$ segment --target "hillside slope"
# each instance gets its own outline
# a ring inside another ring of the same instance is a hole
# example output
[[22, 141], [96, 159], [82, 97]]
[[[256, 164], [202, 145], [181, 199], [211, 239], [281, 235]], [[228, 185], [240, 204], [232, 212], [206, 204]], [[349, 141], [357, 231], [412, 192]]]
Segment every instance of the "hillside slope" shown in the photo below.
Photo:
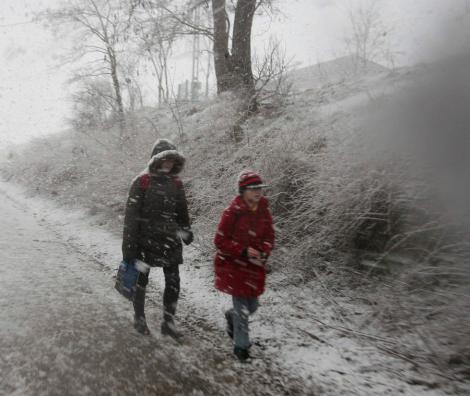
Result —
[[340, 82], [349, 80], [358, 74], [366, 74], [369, 76], [390, 72], [387, 68], [371, 61], [363, 61], [359, 66], [357, 58], [351, 56], [346, 56], [328, 61], [319, 63], [315, 65], [303, 67], [290, 71], [287, 75], [288, 80], [292, 83], [292, 87], [294, 91], [301, 92], [314, 89], [318, 89], [327, 84], [336, 84]]
[[[129, 116], [129, 132], [124, 146], [119, 143], [117, 130], [111, 126], [53, 136], [33, 142], [19, 152], [13, 152], [2, 166], [2, 174], [6, 179], [26, 186], [29, 191], [55, 200], [68, 207], [86, 209], [93, 224], [105, 227], [119, 236], [129, 182], [146, 166], [154, 140], [161, 137], [172, 138], [189, 159], [183, 178], [190, 202], [203, 276], [209, 279], [211, 274], [212, 237], [221, 212], [236, 192], [236, 175], [246, 167], [259, 170], [270, 186], [267, 192], [273, 207], [279, 239], [278, 248], [273, 258], [268, 312], [282, 312], [281, 322], [297, 316], [296, 325], [276, 322], [279, 334], [303, 334], [297, 347], [301, 346], [305, 335], [304, 324], [313, 325], [317, 305], [329, 306], [319, 311], [328, 318], [322, 326], [373, 344], [378, 350], [404, 361], [431, 379], [414, 381], [422, 385], [458, 392], [459, 388], [447, 388], [449, 378], [465, 381], [470, 355], [468, 350], [469, 328], [457, 313], [468, 304], [467, 289], [467, 270], [455, 266], [456, 252], [443, 247], [460, 243], [459, 236], [436, 233], [434, 210], [418, 173], [407, 159], [399, 157], [401, 146], [391, 149], [389, 132], [397, 123], [389, 123], [386, 128], [376, 128], [383, 120], [378, 116], [386, 104], [394, 100], [416, 77], [417, 70], [401, 70], [391, 74], [385, 71], [331, 83], [293, 95], [285, 107], [262, 109], [243, 125], [243, 143], [234, 143], [230, 131], [236, 117], [236, 99], [228, 96], [203, 104], [174, 106], [170, 109], [146, 109]], [[319, 357], [308, 347], [300, 354], [297, 348], [285, 356], [297, 364], [304, 358], [303, 368]], [[283, 298], [300, 302], [297, 307], [283, 305]], [[412, 380], [399, 369], [394, 378]], [[348, 350], [347, 340], [338, 348]], [[264, 324], [271, 318], [263, 316]]]

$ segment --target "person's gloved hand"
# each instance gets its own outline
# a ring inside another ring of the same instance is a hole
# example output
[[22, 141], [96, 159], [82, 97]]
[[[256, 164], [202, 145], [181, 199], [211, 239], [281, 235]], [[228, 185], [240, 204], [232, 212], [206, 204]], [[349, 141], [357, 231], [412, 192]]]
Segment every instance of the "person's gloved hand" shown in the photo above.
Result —
[[134, 263], [135, 268], [140, 272], [144, 274], [148, 273], [150, 270], [150, 266], [146, 263], [142, 261], [137, 259]]
[[248, 247], [247, 252], [247, 254], [250, 259], [252, 258], [256, 259], [260, 259], [261, 257], [261, 252], [251, 247]]
[[265, 266], [265, 264], [267, 260], [267, 255], [265, 252], [259, 251], [251, 247], [247, 247], [249, 248], [244, 249], [241, 256], [242, 258], [247, 260], [251, 263], [255, 265], [261, 266]]
[[194, 240], [194, 235], [192, 231], [187, 229], [185, 239], [184, 237], [183, 241], [186, 245], [190, 245]]
[[194, 238], [194, 235], [191, 229], [187, 228], [188, 229], [183, 229], [179, 231], [179, 235], [184, 243], [187, 245], [189, 245], [193, 242]]

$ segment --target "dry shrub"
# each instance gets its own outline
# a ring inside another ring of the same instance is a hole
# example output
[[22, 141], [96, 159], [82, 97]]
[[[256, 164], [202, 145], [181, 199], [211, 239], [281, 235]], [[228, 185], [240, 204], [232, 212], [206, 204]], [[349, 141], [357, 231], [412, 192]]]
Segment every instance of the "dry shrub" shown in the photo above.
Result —
[[[326, 116], [313, 111], [309, 101], [288, 105], [283, 113], [274, 118], [263, 117], [263, 110], [243, 124], [244, 139], [238, 144], [233, 141], [230, 131], [239, 118], [237, 100], [229, 95], [204, 105], [201, 111], [182, 108], [176, 112], [148, 109], [134, 116], [125, 147], [118, 147], [116, 129], [91, 131], [50, 138], [48, 144], [36, 141], [15, 158], [4, 172], [32, 187], [49, 193], [60, 180], [62, 187], [59, 199], [89, 208], [107, 219], [115, 231], [121, 227], [120, 216], [130, 182], [146, 165], [153, 142], [159, 137], [174, 139], [189, 161], [182, 179], [186, 185], [199, 248], [209, 257], [213, 251], [212, 239], [222, 212], [237, 193], [237, 175], [245, 168], [259, 171], [269, 185], [267, 192], [272, 205], [277, 229], [278, 247], [273, 258], [274, 270], [283, 273], [288, 280], [308, 279], [304, 274], [317, 273], [318, 264], [333, 273], [335, 282], [351, 285], [352, 276], [342, 271], [354, 269], [346, 263], [361, 264], [365, 269], [356, 282], [361, 297], [373, 295], [369, 287], [376, 285], [381, 303], [377, 307], [381, 325], [404, 324], [393, 328], [411, 339], [402, 346], [417, 349], [422, 356], [446, 356], [447, 361], [467, 361], [470, 323], [460, 314], [468, 305], [468, 235], [446, 218], [427, 180], [414, 171], [413, 163], [385, 152], [367, 129], [361, 127], [351, 113], [335, 112]], [[423, 333], [433, 346], [427, 352], [416, 339]], [[387, 276], [375, 277], [376, 267], [385, 267]], [[72, 164], [76, 169], [69, 174], [63, 164]]]

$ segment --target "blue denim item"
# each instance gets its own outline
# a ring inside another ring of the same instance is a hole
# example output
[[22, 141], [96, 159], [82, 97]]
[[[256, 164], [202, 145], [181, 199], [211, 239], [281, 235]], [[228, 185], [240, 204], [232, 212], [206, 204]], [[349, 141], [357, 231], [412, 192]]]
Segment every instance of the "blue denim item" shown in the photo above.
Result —
[[259, 305], [257, 297], [249, 299], [232, 296], [233, 304], [233, 308], [229, 312], [233, 319], [234, 331], [234, 342], [235, 346], [244, 349], [249, 349], [251, 345], [249, 337], [249, 316], [255, 313]]
[[135, 268], [134, 261], [128, 262], [122, 261], [119, 266], [119, 267], [116, 279], [115, 288], [119, 293], [129, 300], [133, 301], [135, 294], [140, 272]]

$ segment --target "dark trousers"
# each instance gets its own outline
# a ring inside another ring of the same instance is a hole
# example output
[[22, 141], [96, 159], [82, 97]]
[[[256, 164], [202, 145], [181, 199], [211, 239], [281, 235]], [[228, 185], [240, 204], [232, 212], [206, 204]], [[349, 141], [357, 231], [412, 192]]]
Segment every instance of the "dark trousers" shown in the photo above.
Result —
[[[177, 265], [167, 267], [163, 267], [163, 271], [165, 279], [165, 287], [163, 295], [164, 319], [166, 321], [172, 321], [176, 312], [176, 308], [180, 290], [180, 285], [179, 266]], [[145, 290], [149, 280], [149, 272], [145, 273], [146, 274], [141, 273], [138, 280], [138, 286], [134, 306], [136, 316], [144, 316]]]

